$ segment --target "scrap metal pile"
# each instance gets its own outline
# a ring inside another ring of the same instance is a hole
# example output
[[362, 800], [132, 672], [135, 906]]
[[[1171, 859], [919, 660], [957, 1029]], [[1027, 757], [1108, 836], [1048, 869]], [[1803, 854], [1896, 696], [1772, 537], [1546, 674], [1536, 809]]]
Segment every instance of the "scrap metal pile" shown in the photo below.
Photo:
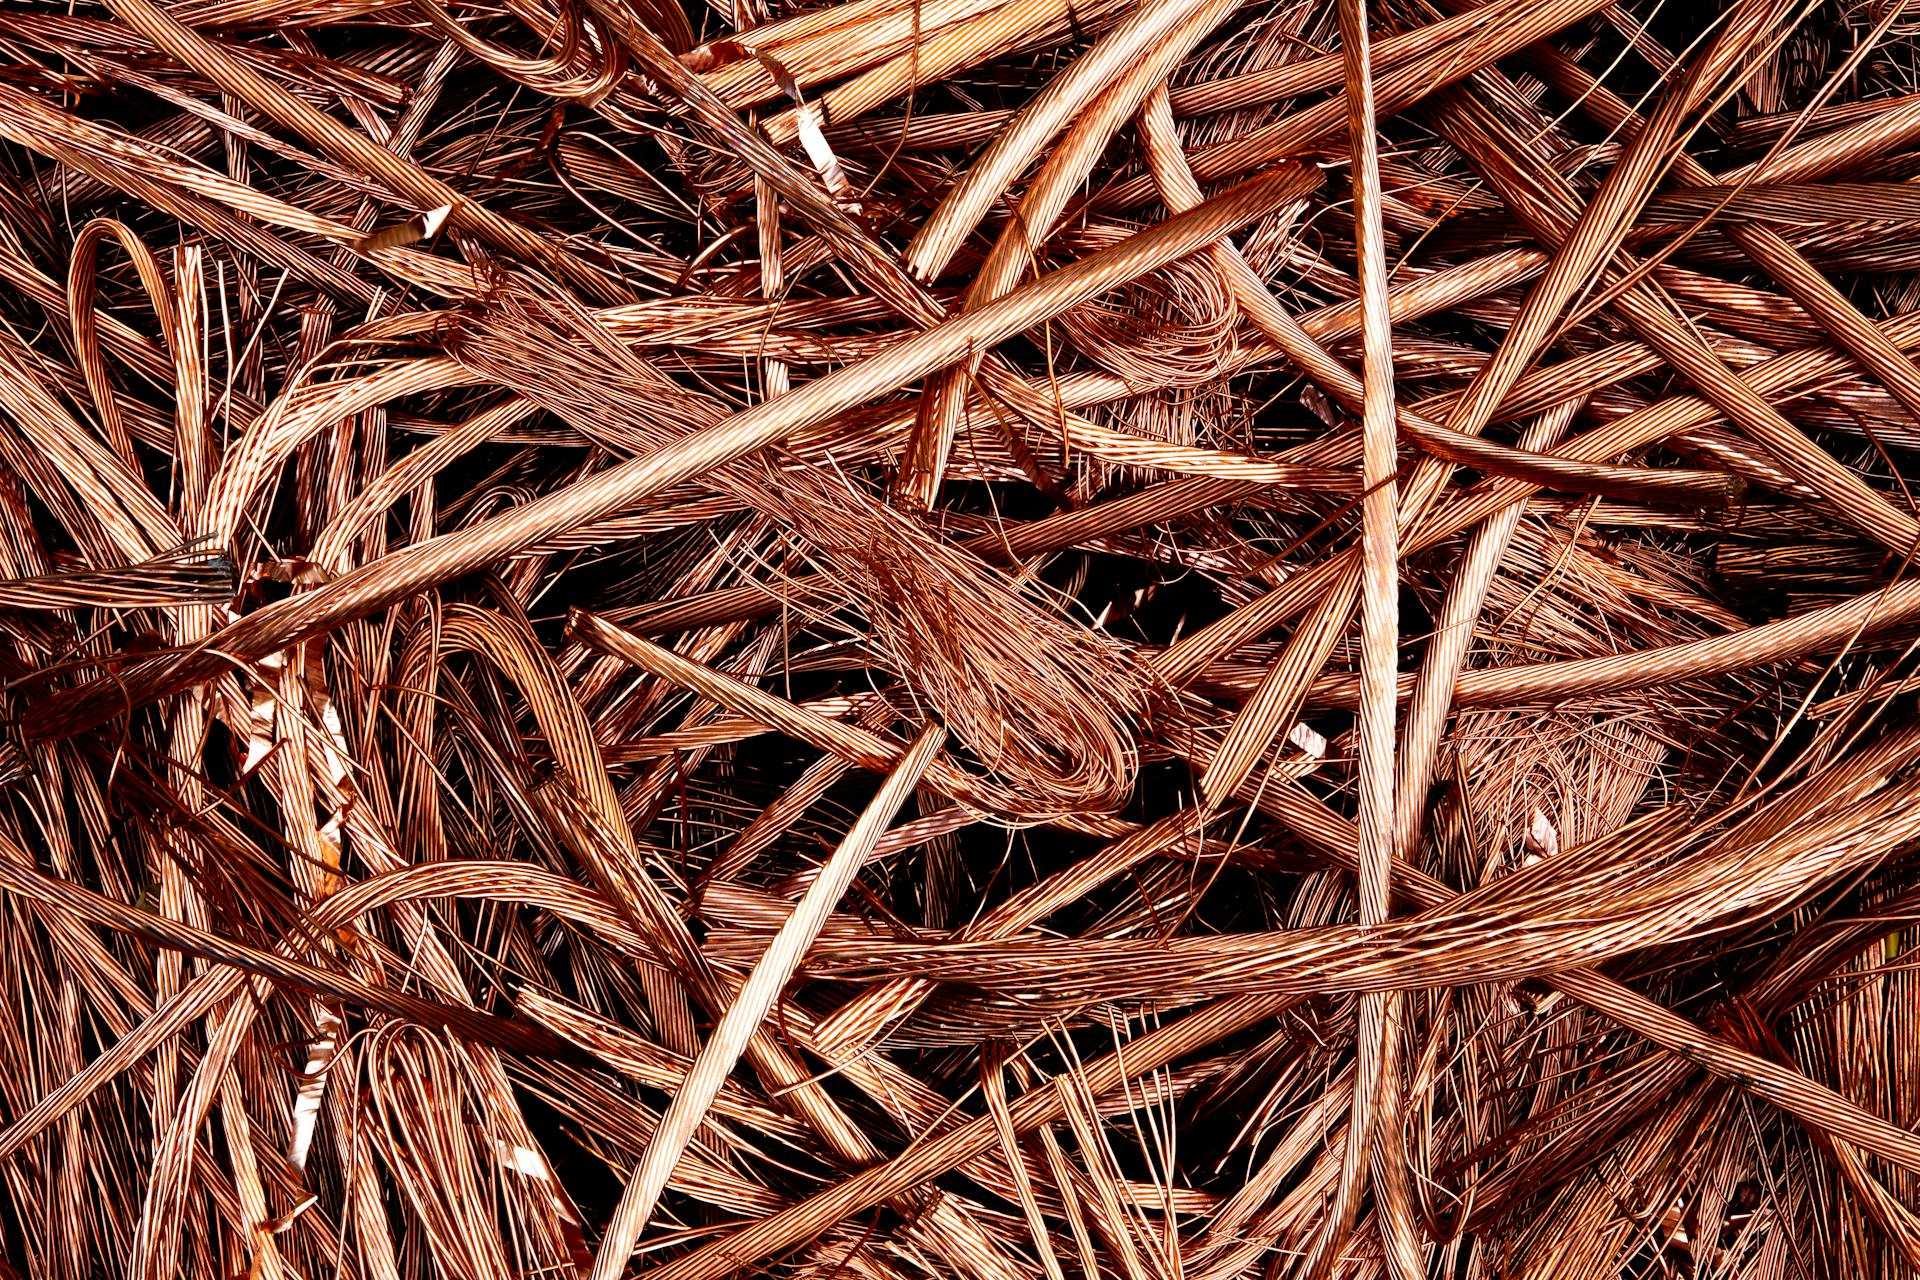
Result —
[[7, 0], [0, 32], [0, 1276], [663, 1280], [1260, 1280], [1891, 1276], [1920, 1268], [1920, 654], [1920, 189], [1920, 10], [1893, 0], [842, 0]]

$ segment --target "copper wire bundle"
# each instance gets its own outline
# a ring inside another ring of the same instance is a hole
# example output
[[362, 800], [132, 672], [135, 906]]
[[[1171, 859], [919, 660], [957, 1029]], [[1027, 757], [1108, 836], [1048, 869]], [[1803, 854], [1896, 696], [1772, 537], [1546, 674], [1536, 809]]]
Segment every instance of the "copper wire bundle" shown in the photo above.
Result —
[[716, 1280], [1369, 1280], [1852, 1276], [1920, 1273], [1920, 508], [1920, 15], [1895, 0], [963, 0], [10, 0], [0, 11], [0, 1276]]

